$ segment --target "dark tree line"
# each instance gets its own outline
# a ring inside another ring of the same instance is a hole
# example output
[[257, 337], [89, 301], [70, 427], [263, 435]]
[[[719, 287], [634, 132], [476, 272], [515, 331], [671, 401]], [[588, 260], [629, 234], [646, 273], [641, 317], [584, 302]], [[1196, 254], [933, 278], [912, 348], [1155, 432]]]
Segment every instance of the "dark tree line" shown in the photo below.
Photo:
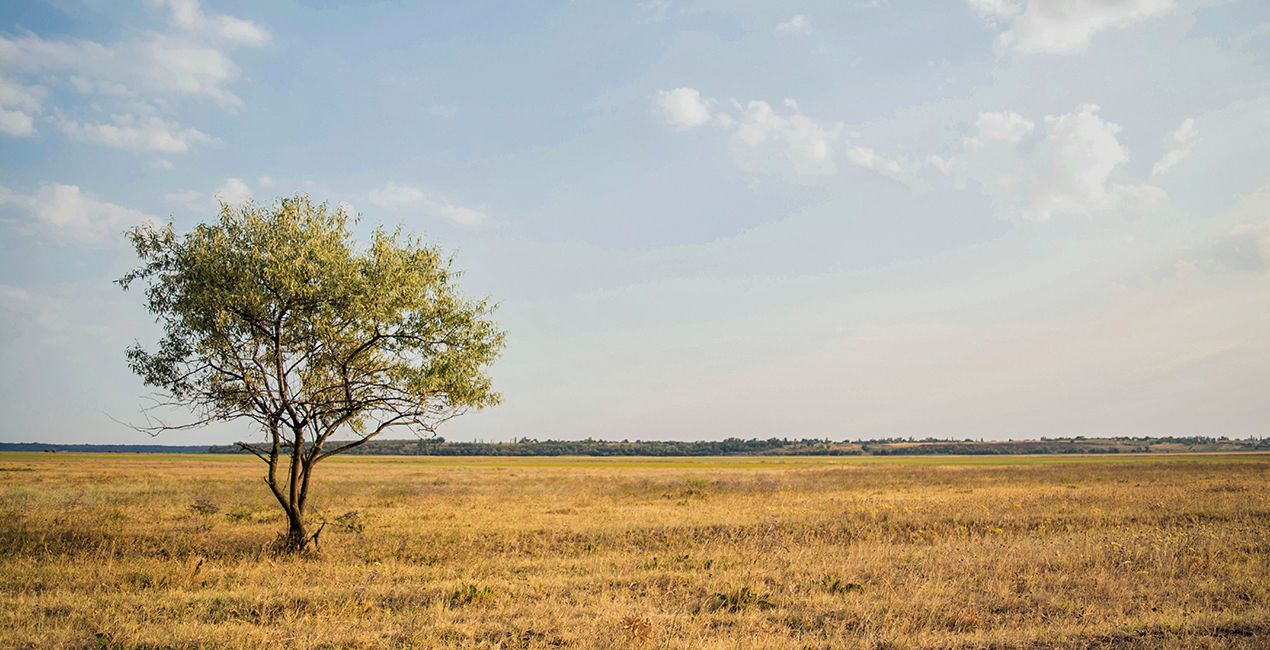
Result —
[[[1247, 451], [1270, 450], [1270, 439], [1234, 439], [1197, 436], [1187, 437], [1056, 438], [1027, 441], [991, 441], [896, 438], [880, 440], [835, 442], [825, 439], [794, 439], [782, 438], [750, 439], [732, 438], [716, 441], [660, 441], [548, 440], [522, 439], [509, 442], [450, 442], [442, 438], [420, 439], [373, 440], [348, 453], [363, 455], [480, 456], [587, 456], [610, 457], [635, 456], [660, 457], [683, 456], [776, 455], [856, 456], [1054, 454], [1139, 453], [1170, 451]], [[211, 453], [234, 453], [239, 449], [232, 445], [210, 447]]]

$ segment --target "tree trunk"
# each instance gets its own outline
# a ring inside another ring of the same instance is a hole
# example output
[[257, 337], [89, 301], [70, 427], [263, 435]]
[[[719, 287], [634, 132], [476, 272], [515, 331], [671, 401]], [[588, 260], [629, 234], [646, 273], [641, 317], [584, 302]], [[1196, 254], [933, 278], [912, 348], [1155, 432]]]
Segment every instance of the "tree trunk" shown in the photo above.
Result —
[[304, 551], [310, 541], [310, 538], [304, 522], [302, 513], [298, 512], [288, 512], [288, 530], [282, 544], [284, 550], [293, 553], [300, 553]]

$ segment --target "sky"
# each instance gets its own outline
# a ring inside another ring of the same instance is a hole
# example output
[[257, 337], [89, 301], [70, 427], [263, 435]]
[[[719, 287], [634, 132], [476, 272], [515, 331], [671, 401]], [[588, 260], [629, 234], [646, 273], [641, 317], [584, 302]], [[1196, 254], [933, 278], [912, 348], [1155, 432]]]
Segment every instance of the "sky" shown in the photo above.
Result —
[[172, 221], [179, 230], [216, 218], [216, 200], [269, 202], [299, 192], [355, 210], [361, 237], [374, 225], [401, 226], [453, 251], [466, 293], [492, 297], [509, 344], [491, 372], [503, 404], [444, 424], [438, 432], [451, 440], [534, 438], [683, 439], [780, 436], [849, 439], [896, 436], [1002, 438], [1074, 435], [1266, 435], [1270, 430], [1270, 11], [1264, 0], [646, 1], [367, 3], [64, 0], [0, 4], [0, 441], [198, 444], [255, 439], [246, 421], [152, 438], [132, 430], [151, 391], [125, 367], [124, 348], [160, 335], [138, 296], [112, 283], [137, 262], [121, 233], [135, 223]]

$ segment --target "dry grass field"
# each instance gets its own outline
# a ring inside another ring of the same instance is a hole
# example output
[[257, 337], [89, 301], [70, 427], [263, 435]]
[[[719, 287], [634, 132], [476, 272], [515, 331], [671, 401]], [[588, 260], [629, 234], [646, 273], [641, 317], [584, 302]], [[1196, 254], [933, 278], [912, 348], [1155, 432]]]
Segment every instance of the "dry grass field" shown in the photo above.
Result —
[[318, 556], [296, 559], [271, 556], [270, 544], [284, 523], [260, 478], [261, 464], [251, 457], [0, 453], [0, 647], [448, 647], [846, 648], [1270, 647], [1270, 455], [951, 458], [865, 458], [527, 459], [362, 457], [330, 460], [316, 476], [318, 517], [328, 519]]

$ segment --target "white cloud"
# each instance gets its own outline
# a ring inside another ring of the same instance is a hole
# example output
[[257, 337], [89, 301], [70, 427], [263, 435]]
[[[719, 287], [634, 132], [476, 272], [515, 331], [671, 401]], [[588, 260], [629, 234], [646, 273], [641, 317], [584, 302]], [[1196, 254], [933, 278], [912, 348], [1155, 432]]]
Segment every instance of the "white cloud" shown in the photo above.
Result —
[[976, 11], [982, 15], [991, 19], [997, 20], [1010, 17], [1017, 14], [1021, 8], [1015, 0], [967, 0], [968, 4]]
[[664, 121], [680, 130], [688, 130], [706, 124], [711, 119], [711, 112], [708, 102], [703, 100], [699, 91], [692, 88], [681, 87], [669, 91], [659, 90], [655, 97], [654, 103]]
[[895, 180], [905, 180], [903, 167], [898, 161], [880, 156], [872, 148], [856, 146], [849, 149], [846, 153], [846, 157], [849, 162], [862, 168], [869, 169]]
[[996, 42], [998, 49], [1033, 54], [1052, 54], [1069, 55], [1083, 53], [1094, 36], [1106, 30], [1123, 27], [1166, 12], [1173, 7], [1173, 0], [1027, 0], [1026, 5], [1017, 0], [968, 0], [969, 5], [996, 25], [1007, 27], [997, 37]]
[[36, 131], [34, 127], [34, 116], [40, 112], [46, 92], [42, 86], [28, 86], [7, 78], [0, 76], [0, 133], [19, 137], [35, 135]]
[[1184, 159], [1189, 153], [1189, 148], [1177, 149], [1170, 150], [1158, 161], [1152, 166], [1152, 176], [1160, 176], [1166, 174], [1169, 170]]
[[0, 132], [12, 136], [30, 136], [36, 134], [36, 129], [34, 128], [33, 117], [29, 114], [22, 111], [0, 108]]
[[1152, 166], [1152, 176], [1164, 175], [1172, 168], [1190, 155], [1195, 139], [1198, 135], [1193, 118], [1187, 118], [1182, 123], [1167, 139], [1172, 148], [1158, 161]]
[[192, 145], [213, 142], [213, 138], [197, 129], [181, 127], [175, 123], [165, 121], [155, 116], [143, 117], [131, 114], [114, 115], [110, 124], [86, 122], [82, 123], [71, 120], [59, 121], [58, 124], [62, 131], [74, 138], [130, 151], [149, 151], [165, 153], [184, 153]]
[[51, 40], [30, 32], [14, 38], [0, 36], [0, 62], [15, 72], [34, 76], [63, 75], [63, 80], [76, 90], [99, 99], [103, 96], [156, 97], [187, 95], [211, 99], [224, 108], [235, 110], [242, 107], [242, 101], [226, 87], [238, 76], [238, 68], [218, 46], [181, 35], [150, 33], [106, 46], [92, 41], [67, 39]]
[[979, 114], [976, 123], [979, 139], [1018, 143], [1032, 132], [1035, 126], [1033, 122], [1016, 113], [1008, 112], [987, 112]]
[[206, 190], [178, 190], [163, 194], [162, 198], [165, 202], [177, 205], [190, 212], [211, 214], [219, 210], [222, 202], [234, 207], [255, 199], [254, 194], [249, 185], [239, 178], [231, 177], [226, 179], [209, 194]]
[[205, 197], [204, 193], [192, 190], [184, 190], [166, 193], [162, 196], [163, 200], [167, 202], [186, 205], [190, 205], [202, 201]]
[[214, 200], [224, 202], [234, 206], [253, 200], [252, 192], [249, 187], [240, 179], [231, 177], [227, 179], [214, 191], [213, 196]]
[[39, 86], [27, 86], [12, 80], [0, 77], [0, 105], [32, 113], [38, 112], [46, 94], [46, 90]]
[[783, 174], [792, 171], [795, 176], [827, 176], [836, 173], [835, 148], [843, 130], [840, 123], [822, 124], [802, 114], [796, 101], [787, 98], [782, 104], [783, 112], [765, 101], [753, 100], [743, 105], [732, 99], [729, 110], [712, 110], [717, 101], [702, 96], [698, 90], [691, 88], [680, 88], [670, 91], [658, 91], [655, 100], [665, 121], [679, 130], [686, 130], [709, 124], [730, 132], [735, 161], [750, 172]]
[[[822, 124], [801, 114], [796, 103], [787, 99], [783, 105], [790, 111], [783, 115], [766, 102], [755, 100], [747, 103], [738, 117], [724, 116], [720, 122], [733, 131], [734, 151], [742, 165], [754, 171], [770, 171], [772, 161], [790, 169], [799, 176], [828, 176], [837, 172], [833, 151], [842, 131], [842, 124]], [[741, 108], [739, 104], [733, 103], [736, 108]]]
[[203, 12], [197, 0], [152, 0], [152, 5], [165, 6], [170, 10], [170, 21], [173, 26], [188, 32], [206, 34], [218, 40], [249, 46], [259, 46], [269, 43], [271, 36], [268, 30], [250, 21], [219, 14], [208, 15]]
[[1113, 171], [1129, 159], [1128, 152], [1116, 137], [1121, 127], [1101, 118], [1098, 105], [1082, 105], [1071, 113], [1044, 117], [1042, 130], [1033, 137], [1034, 126], [1032, 122], [1014, 113], [981, 113], [976, 123], [977, 134], [964, 140], [961, 152], [947, 159], [936, 156], [927, 159], [932, 165], [962, 181], [974, 181], [996, 201], [1001, 212], [1035, 220], [1044, 220], [1054, 216], [1141, 209], [1157, 204], [1167, 198], [1162, 190], [1152, 185], [1114, 183], [1110, 181]]
[[257, 178], [257, 182], [262, 186], [266, 187], [270, 187], [274, 185], [275, 181], [272, 177], [266, 175], [262, 175]]
[[19, 228], [39, 231], [64, 241], [85, 244], [99, 244], [115, 238], [122, 242], [122, 232], [133, 225], [158, 222], [156, 218], [145, 213], [101, 200], [73, 185], [46, 183], [33, 195], [20, 194], [0, 185], [0, 205], [15, 208], [19, 216], [11, 221]]
[[424, 201], [428, 195], [423, 191], [412, 187], [399, 185], [393, 182], [389, 182], [384, 185], [369, 192], [369, 199], [371, 203], [379, 207], [390, 210], [398, 210], [415, 206]]
[[[26, 85], [34, 81], [56, 87], [66, 87], [86, 97], [95, 111], [99, 106], [120, 114], [136, 113], [138, 104], [146, 107], [141, 113], [149, 114], [171, 97], [205, 98], [228, 110], [240, 110], [244, 103], [228, 87], [239, 75], [239, 69], [229, 55], [229, 47], [259, 46], [269, 42], [269, 32], [253, 22], [218, 14], [205, 14], [195, 0], [155, 0], [151, 4], [169, 9], [168, 28], [159, 31], [140, 29], [126, 31], [127, 37], [110, 43], [63, 37], [46, 38], [30, 31], [0, 37], [0, 133], [19, 136], [35, 134], [34, 116], [41, 113], [47, 93], [43, 85]], [[74, 115], [83, 108], [65, 102], [56, 108], [59, 123], [78, 126], [89, 140], [136, 150], [183, 151], [201, 132], [189, 128], [175, 138], [137, 132], [127, 125], [95, 125], [92, 118]]]
[[784, 35], [803, 35], [811, 33], [812, 29], [812, 25], [809, 19], [805, 15], [799, 14], [791, 17], [790, 19], [779, 24], [775, 28], [775, 32]]
[[926, 162], [933, 167], [943, 175], [951, 175], [956, 169], [956, 164], [955, 160], [933, 154], [926, 157]]
[[381, 208], [395, 212], [410, 211], [417, 211], [427, 215], [444, 219], [463, 225], [478, 225], [485, 221], [487, 216], [483, 211], [456, 204], [443, 197], [418, 188], [387, 182], [383, 186], [371, 190], [368, 195], [369, 202]]

